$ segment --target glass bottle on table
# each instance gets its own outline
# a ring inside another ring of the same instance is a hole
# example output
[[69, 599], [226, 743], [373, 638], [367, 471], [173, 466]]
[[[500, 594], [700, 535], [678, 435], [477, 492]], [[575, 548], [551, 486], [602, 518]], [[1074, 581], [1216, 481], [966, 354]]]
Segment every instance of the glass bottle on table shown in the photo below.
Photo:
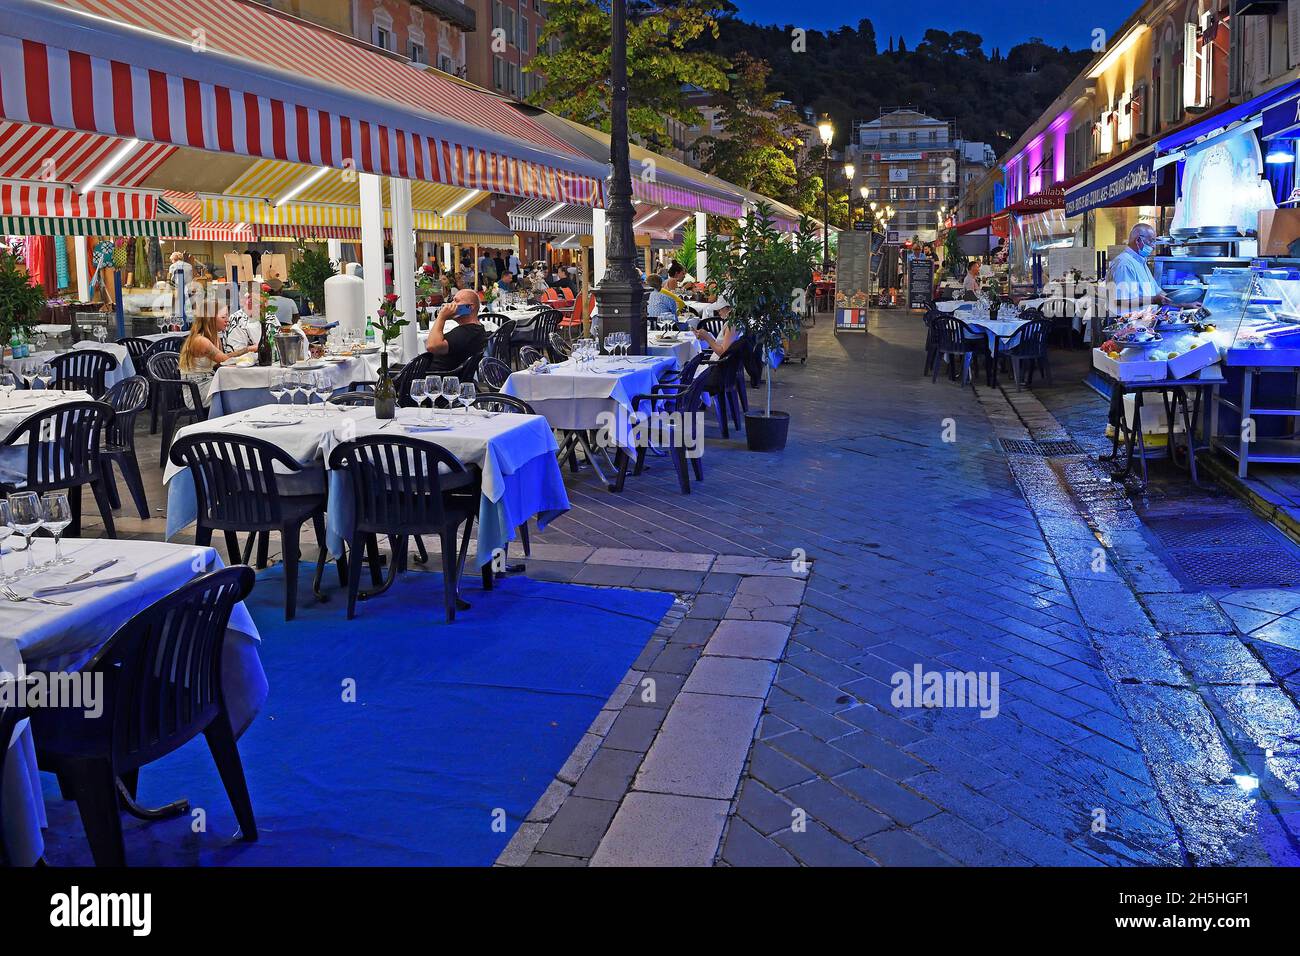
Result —
[[44, 513], [39, 495], [34, 492], [20, 492], [9, 496], [8, 502], [11, 513], [11, 525], [14, 531], [25, 538], [26, 566], [15, 575], [19, 577], [35, 573], [38, 569], [33, 558], [31, 540], [32, 536], [41, 526], [44, 519]]
[[72, 519], [69, 497], [67, 492], [51, 492], [45, 494], [42, 499], [43, 512], [42, 527], [54, 537], [55, 547], [54, 557], [49, 566], [65, 566], [73, 563], [72, 559], [64, 557], [61, 548], [61, 541], [64, 531], [70, 526]]

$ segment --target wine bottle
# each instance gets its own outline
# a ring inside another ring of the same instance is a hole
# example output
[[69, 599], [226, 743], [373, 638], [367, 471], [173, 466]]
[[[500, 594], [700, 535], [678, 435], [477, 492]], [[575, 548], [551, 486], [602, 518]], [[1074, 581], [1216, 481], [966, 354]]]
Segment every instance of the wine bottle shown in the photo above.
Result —
[[260, 334], [257, 353], [258, 357], [258, 365], [262, 367], [269, 367], [273, 365], [274, 358], [271, 339], [274, 334], [271, 321], [264, 319], [261, 324]]

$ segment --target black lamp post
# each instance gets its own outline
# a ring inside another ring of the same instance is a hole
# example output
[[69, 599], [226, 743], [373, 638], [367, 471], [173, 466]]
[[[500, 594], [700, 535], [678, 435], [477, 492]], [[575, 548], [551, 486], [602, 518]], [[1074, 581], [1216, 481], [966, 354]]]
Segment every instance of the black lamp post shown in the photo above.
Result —
[[823, 258], [822, 267], [823, 277], [829, 270], [829, 187], [831, 152], [831, 145], [834, 135], [834, 126], [827, 117], [818, 124], [818, 132], [823, 145], [823, 160], [824, 164], [823, 187]]
[[635, 263], [636, 247], [633, 226], [635, 212], [632, 201], [628, 121], [627, 28], [626, 0], [613, 0], [611, 12], [611, 130], [610, 153], [612, 170], [609, 182], [607, 213], [608, 230], [606, 271], [595, 293], [604, 330], [631, 331], [632, 353], [646, 354], [645, 289]]
[[848, 216], [847, 229], [852, 230], [854, 225], [853, 206], [853, 182], [855, 174], [855, 167], [853, 163], [849, 162], [844, 164], [844, 170], [847, 182], [846, 190], [848, 209]]

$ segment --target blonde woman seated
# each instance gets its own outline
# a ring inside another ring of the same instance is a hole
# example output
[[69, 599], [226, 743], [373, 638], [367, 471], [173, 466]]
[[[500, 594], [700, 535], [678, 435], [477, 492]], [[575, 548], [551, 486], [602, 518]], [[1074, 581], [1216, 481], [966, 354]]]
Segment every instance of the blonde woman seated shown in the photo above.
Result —
[[[179, 354], [179, 367], [182, 380], [198, 384], [204, 407], [209, 407], [211, 386], [217, 366], [224, 362], [256, 351], [257, 345], [247, 345], [225, 353], [221, 347], [221, 337], [228, 325], [228, 310], [222, 307], [215, 315], [204, 315], [196, 316]], [[183, 389], [183, 397], [187, 407], [193, 407], [190, 389]]]

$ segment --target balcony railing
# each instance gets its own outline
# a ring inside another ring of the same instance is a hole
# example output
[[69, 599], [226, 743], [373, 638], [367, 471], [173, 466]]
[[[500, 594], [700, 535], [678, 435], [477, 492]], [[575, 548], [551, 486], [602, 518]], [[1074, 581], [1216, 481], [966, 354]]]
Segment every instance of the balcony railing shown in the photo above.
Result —
[[474, 32], [476, 28], [476, 14], [474, 9], [456, 0], [415, 0], [416, 4], [424, 8], [432, 13], [467, 32]]

